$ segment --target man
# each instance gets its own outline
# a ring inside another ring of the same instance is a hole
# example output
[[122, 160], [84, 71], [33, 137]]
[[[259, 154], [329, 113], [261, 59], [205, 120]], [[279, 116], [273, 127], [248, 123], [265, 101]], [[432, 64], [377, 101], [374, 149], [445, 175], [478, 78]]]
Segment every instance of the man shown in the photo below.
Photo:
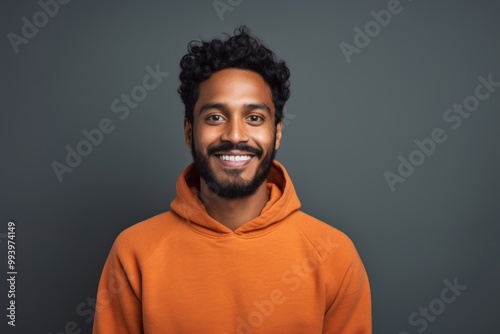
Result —
[[250, 34], [244, 25], [229, 39], [189, 44], [189, 53], [182, 57], [179, 92], [185, 105], [184, 129], [187, 146], [191, 149], [194, 161], [180, 176], [177, 183], [177, 195], [171, 204], [171, 210], [128, 228], [118, 236], [108, 257], [100, 280], [93, 333], [105, 334], [120, 333], [306, 333], [371, 333], [371, 305], [370, 290], [366, 272], [355, 248], [349, 238], [336, 229], [300, 211], [300, 203], [286, 169], [274, 159], [281, 142], [283, 109], [289, 94], [289, 71], [285, 64]]

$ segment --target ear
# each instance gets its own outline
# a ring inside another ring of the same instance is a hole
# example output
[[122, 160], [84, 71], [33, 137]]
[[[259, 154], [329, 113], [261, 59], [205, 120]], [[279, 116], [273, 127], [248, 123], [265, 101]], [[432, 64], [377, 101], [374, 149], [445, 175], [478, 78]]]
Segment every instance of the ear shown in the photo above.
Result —
[[278, 148], [279, 148], [282, 136], [282, 127], [283, 121], [280, 119], [278, 123], [276, 125], [276, 134], [275, 149], [278, 150]]
[[188, 118], [184, 118], [184, 130], [185, 140], [187, 147], [191, 149], [192, 147], [192, 124], [186, 119]]

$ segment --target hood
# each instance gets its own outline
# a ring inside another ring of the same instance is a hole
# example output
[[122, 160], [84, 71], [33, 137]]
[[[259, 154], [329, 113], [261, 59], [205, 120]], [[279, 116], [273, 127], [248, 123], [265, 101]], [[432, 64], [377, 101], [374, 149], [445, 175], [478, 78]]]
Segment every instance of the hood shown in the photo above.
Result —
[[229, 234], [237, 234], [243, 236], [254, 237], [260, 234], [265, 234], [271, 229], [278, 226], [278, 223], [295, 211], [300, 209], [301, 205], [289, 176], [285, 169], [280, 163], [275, 160], [267, 179], [267, 184], [270, 194], [270, 198], [259, 216], [239, 227], [237, 230], [233, 231], [214, 219], [208, 214], [202, 201], [198, 198], [197, 194], [199, 191], [199, 175], [193, 163], [191, 164], [183, 171], [178, 180], [176, 186], [177, 195], [171, 204], [171, 209], [183, 219], [188, 226], [198, 232], [212, 236], [223, 236]]

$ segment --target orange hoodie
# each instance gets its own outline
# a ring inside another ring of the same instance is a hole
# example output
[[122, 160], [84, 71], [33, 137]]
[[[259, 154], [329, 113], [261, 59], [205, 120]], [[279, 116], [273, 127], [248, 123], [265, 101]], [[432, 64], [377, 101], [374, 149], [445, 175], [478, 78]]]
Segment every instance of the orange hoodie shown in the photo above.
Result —
[[193, 164], [186, 169], [177, 181], [177, 196], [171, 204], [172, 210], [158, 215], [128, 228], [117, 237], [106, 262], [99, 285], [93, 334], [153, 333], [194, 334], [258, 333], [279, 334], [302, 333], [306, 334], [321, 333], [351, 334], [371, 333], [371, 301], [369, 284], [364, 267], [351, 240], [340, 231], [300, 211], [300, 203], [288, 174], [282, 165], [275, 161], [267, 181], [270, 192], [270, 200], [257, 218], [232, 231], [209, 216], [203, 204], [190, 188], [200, 182]]

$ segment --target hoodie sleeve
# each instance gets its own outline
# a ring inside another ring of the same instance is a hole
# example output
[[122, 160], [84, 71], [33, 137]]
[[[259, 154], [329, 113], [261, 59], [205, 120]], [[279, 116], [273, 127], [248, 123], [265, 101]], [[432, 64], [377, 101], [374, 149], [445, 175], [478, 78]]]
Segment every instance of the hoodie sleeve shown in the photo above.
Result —
[[133, 254], [127, 254], [130, 250], [125, 241], [122, 233], [116, 240], [109, 254], [103, 270], [98, 288], [96, 307], [93, 329], [93, 334], [136, 334], [143, 333], [142, 318], [142, 307], [140, 291], [140, 272], [138, 267], [133, 260]]
[[333, 254], [326, 259], [325, 267], [325, 271], [327, 299], [327, 306], [324, 319], [323, 330], [323, 334], [372, 334], [371, 296], [368, 278], [362, 262], [352, 241], [346, 237], [346, 239], [342, 246]]

